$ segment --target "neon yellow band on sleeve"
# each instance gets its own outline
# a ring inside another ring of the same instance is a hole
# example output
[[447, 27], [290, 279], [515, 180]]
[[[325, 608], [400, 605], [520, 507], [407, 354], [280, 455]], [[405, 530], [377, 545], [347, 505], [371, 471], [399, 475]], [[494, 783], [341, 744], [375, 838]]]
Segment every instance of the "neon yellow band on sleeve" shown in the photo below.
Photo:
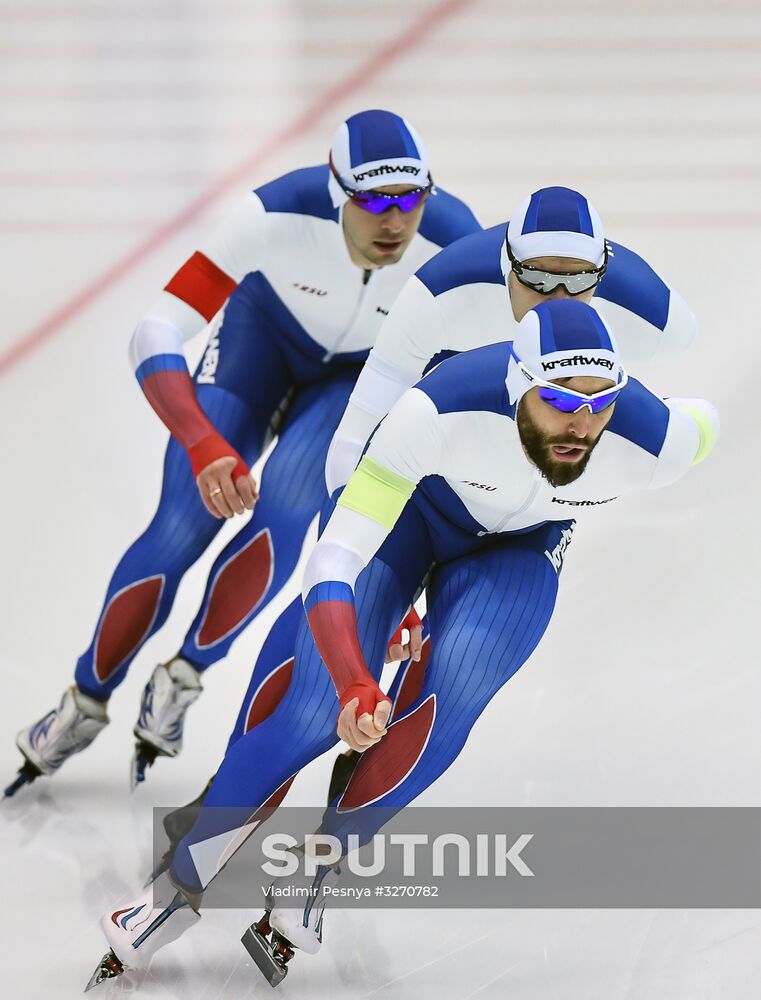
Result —
[[717, 429], [707, 415], [699, 410], [688, 407], [683, 407], [683, 412], [687, 413], [697, 424], [699, 435], [699, 446], [696, 454], [692, 463], [694, 466], [702, 461], [710, 454], [717, 439]]
[[389, 530], [394, 526], [407, 502], [414, 491], [416, 484], [386, 469], [365, 455], [338, 500], [338, 505], [362, 514]]

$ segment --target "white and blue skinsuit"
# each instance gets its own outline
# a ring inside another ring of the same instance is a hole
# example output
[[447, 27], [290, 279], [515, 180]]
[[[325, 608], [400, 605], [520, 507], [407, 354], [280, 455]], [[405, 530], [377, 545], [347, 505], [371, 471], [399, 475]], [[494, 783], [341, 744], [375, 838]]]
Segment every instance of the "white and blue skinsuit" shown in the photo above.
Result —
[[554, 488], [524, 453], [515, 417], [521, 397], [530, 387], [516, 362], [520, 358], [532, 372], [562, 360], [564, 376], [596, 376], [619, 381], [620, 357], [600, 314], [578, 301], [548, 301], [524, 316], [513, 341], [484, 347], [447, 359], [402, 396], [377, 431], [343, 493], [309, 561], [304, 580], [305, 615], [299, 628], [292, 682], [275, 712], [230, 746], [195, 825], [176, 851], [171, 877], [194, 893], [209, 883], [256, 809], [275, 795], [304, 765], [336, 744], [339, 707], [358, 695], [361, 707], [384, 696], [377, 687], [388, 636], [426, 579], [432, 648], [419, 695], [401, 711], [395, 710], [386, 736], [364, 753], [325, 830], [342, 838], [355, 831], [365, 840], [378, 827], [370, 805], [396, 810], [411, 802], [455, 760], [483, 708], [532, 653], [549, 623], [574, 519], [584, 521], [604, 504], [621, 501], [629, 493], [663, 487], [681, 478], [709, 453], [719, 431], [714, 407], [702, 400], [661, 399], [630, 376], [583, 474], [571, 484]]
[[[435, 361], [450, 354], [510, 339], [517, 328], [506, 283], [510, 267], [505, 246], [507, 223], [464, 237], [428, 261], [404, 287], [382, 328], [353, 391], [330, 448], [325, 472], [330, 495], [345, 484], [354, 469], [374, 428], [407, 388], [414, 384]], [[592, 298], [592, 305], [613, 329], [625, 365], [669, 357], [686, 350], [695, 338], [696, 322], [685, 302], [641, 257], [619, 244], [609, 243], [608, 267]], [[521, 201], [509, 221], [511, 245], [519, 249], [523, 258], [548, 255], [545, 250], [595, 262], [604, 245], [600, 217], [584, 196], [568, 188], [543, 188]], [[264, 642], [231, 736], [231, 742], [271, 712], [287, 686], [293, 666], [294, 640], [302, 615], [301, 602], [296, 600], [280, 615]], [[406, 704], [417, 695], [431, 644], [426, 640], [420, 664], [407, 663], [398, 671], [389, 694]]]
[[[592, 229], [585, 220], [600, 218], [585, 197], [567, 188], [544, 188], [522, 201], [508, 224], [504, 223], [465, 238], [423, 266], [401, 293], [379, 335], [356, 384], [329, 451], [326, 476], [330, 494], [345, 483], [353, 471], [375, 426], [407, 388], [416, 383], [434, 360], [446, 355], [513, 338], [516, 327], [507, 286], [510, 264], [506, 250], [508, 227], [511, 246], [522, 248], [519, 259], [529, 259], [535, 246], [542, 257], [551, 232], [557, 233], [555, 247], [582, 248], [568, 256], [595, 252], [595, 241], [583, 232], [573, 232], [571, 226]], [[642, 257], [618, 243], [607, 241], [610, 253], [605, 274], [595, 290], [591, 303], [613, 330], [626, 367], [670, 357], [687, 349], [696, 337], [696, 321], [682, 297], [659, 276]]]
[[[200, 608], [182, 646], [181, 655], [201, 671], [223, 657], [236, 637], [282, 588], [297, 563], [307, 529], [325, 499], [324, 468], [327, 449], [359, 371], [385, 317], [407, 279], [441, 248], [481, 227], [465, 203], [441, 190], [426, 201], [420, 226], [399, 262], [367, 272], [351, 261], [343, 233], [342, 208], [331, 192], [332, 178], [327, 164], [294, 171], [247, 194], [212, 238], [182, 266], [134, 332], [130, 352], [136, 375], [148, 400], [173, 433], [165, 457], [161, 500], [150, 525], [125, 553], [112, 576], [89, 649], [78, 660], [75, 677], [78, 688], [95, 699], [106, 700], [123, 678], [140, 647], [165, 623], [182, 576], [207, 548], [223, 523], [206, 512], [195, 485], [194, 478], [210, 461], [228, 454], [237, 457], [235, 476], [259, 459], [273, 428], [280, 436], [264, 468], [254, 514], [215, 560]], [[424, 157], [407, 122], [387, 111], [356, 114], [344, 124], [349, 165], [385, 160], [383, 185], [410, 181], [409, 166]], [[227, 301], [221, 321], [192, 380], [182, 353], [182, 343], [199, 332]]]

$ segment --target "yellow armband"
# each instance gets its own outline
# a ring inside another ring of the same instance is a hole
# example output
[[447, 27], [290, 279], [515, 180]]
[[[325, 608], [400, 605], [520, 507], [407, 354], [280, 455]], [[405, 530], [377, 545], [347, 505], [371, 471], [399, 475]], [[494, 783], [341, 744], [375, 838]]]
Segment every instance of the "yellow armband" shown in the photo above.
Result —
[[718, 432], [716, 427], [707, 414], [695, 408], [684, 406], [681, 411], [690, 416], [695, 422], [697, 426], [699, 435], [699, 444], [698, 449], [692, 463], [694, 466], [702, 461], [709, 455], [713, 448], [718, 436]]
[[416, 487], [415, 483], [381, 466], [365, 455], [343, 491], [338, 501], [338, 505], [357, 512], [364, 515], [390, 531], [398, 519], [403, 509]]

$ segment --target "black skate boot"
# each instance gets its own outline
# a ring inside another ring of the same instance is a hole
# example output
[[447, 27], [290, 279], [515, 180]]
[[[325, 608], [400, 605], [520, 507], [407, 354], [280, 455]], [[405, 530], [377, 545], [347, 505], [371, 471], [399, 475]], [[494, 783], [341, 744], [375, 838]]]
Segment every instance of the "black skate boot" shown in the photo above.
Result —
[[156, 880], [160, 875], [170, 867], [177, 847], [181, 841], [190, 831], [194, 825], [214, 777], [212, 776], [198, 797], [189, 803], [166, 814], [163, 820], [164, 829], [169, 841], [169, 846], [144, 884], [145, 888]]
[[350, 749], [338, 755], [334, 763], [330, 781], [327, 803], [329, 805], [345, 791], [361, 756], [359, 752]]

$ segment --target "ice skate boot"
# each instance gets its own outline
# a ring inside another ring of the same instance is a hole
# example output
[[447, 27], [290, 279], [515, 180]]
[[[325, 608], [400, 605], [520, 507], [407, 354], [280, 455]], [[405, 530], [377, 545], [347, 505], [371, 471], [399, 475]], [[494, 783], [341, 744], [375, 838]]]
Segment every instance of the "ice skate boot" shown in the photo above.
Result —
[[200, 919], [200, 914], [192, 906], [187, 896], [176, 888], [166, 872], [139, 898], [128, 904], [107, 912], [101, 918], [101, 926], [110, 948], [99, 964], [85, 989], [87, 991], [105, 980], [117, 977], [127, 969], [145, 969], [157, 951], [177, 938]]
[[59, 705], [33, 724], [19, 732], [16, 739], [17, 746], [25, 758], [25, 762], [14, 782], [4, 790], [5, 797], [10, 797], [21, 787], [41, 775], [51, 775], [70, 757], [88, 746], [108, 723], [106, 704], [84, 694], [74, 685], [65, 691]]
[[159, 664], [155, 669], [143, 692], [138, 720], [133, 730], [137, 740], [132, 765], [132, 788], [144, 780], [146, 768], [152, 765], [158, 756], [176, 757], [181, 752], [185, 717], [188, 708], [199, 696], [202, 690], [199, 673], [189, 662], [177, 656], [167, 664]]
[[[323, 913], [326, 899], [322, 892], [322, 886], [326, 876], [337, 873], [337, 869], [330, 866], [320, 865], [315, 876], [308, 876], [300, 872], [292, 878], [277, 879], [268, 890], [263, 917], [247, 929], [241, 939], [244, 946], [272, 987], [276, 987], [286, 976], [288, 963], [297, 949], [313, 955], [319, 951], [322, 941]], [[304, 905], [287, 905], [287, 901], [302, 900]]]

